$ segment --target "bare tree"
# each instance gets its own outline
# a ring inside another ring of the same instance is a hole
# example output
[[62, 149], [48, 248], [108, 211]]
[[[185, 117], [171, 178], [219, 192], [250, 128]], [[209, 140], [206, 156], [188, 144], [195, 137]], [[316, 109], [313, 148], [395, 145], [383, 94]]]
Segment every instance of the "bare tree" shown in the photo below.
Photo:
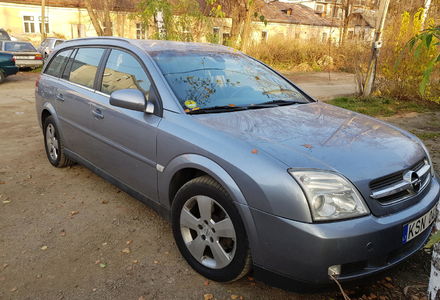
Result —
[[112, 9], [114, 8], [115, 0], [93, 0], [93, 2], [90, 0], [85, 0], [85, 5], [92, 23], [98, 36], [110, 36], [113, 34], [112, 27], [111, 16], [110, 14]]
[[341, 43], [345, 42], [347, 38], [349, 25], [352, 16], [353, 4], [354, 0], [342, 0], [341, 7], [343, 11], [343, 19], [342, 24], [343, 29], [342, 34]]

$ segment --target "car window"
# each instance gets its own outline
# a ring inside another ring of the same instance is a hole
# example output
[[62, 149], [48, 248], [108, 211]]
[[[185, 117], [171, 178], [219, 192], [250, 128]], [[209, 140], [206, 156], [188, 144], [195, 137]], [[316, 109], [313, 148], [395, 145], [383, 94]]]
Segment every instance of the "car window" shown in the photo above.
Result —
[[35, 52], [37, 51], [34, 46], [30, 43], [24, 42], [6, 42], [4, 48], [5, 51], [18, 52]]
[[6, 34], [8, 33], [2, 30], [0, 30], [0, 40], [8, 40], [10, 39], [8, 34]]
[[275, 101], [290, 101], [309, 102], [305, 96], [290, 83], [262, 64], [240, 53], [222, 52], [177, 51], [169, 50], [150, 53], [158, 65], [170, 86], [184, 108], [196, 107], [201, 108], [206, 108], [218, 106], [246, 106]]
[[72, 55], [71, 53], [70, 57], [67, 62], [66, 67], [65, 66], [62, 76], [60, 77], [67, 80], [69, 79], [70, 71], [78, 49], [74, 49]]
[[54, 48], [55, 47], [63, 43], [65, 41], [61, 40], [56, 40], [54, 44]]
[[46, 69], [44, 73], [57, 77], [59, 77], [64, 69], [65, 66], [72, 52], [71, 48], [70, 50], [65, 50], [58, 53], [51, 61]]
[[151, 83], [138, 60], [137, 60], [130, 54], [126, 52], [118, 50], [112, 50], [107, 62], [102, 81], [101, 91], [104, 93], [109, 94], [117, 90], [124, 89], [137, 89], [144, 93], [144, 94], [148, 100]]
[[98, 67], [100, 61], [103, 54], [105, 50], [101, 48], [80, 48], [77, 52], [73, 61], [69, 74], [67, 79], [73, 82], [93, 89], [95, 77]]

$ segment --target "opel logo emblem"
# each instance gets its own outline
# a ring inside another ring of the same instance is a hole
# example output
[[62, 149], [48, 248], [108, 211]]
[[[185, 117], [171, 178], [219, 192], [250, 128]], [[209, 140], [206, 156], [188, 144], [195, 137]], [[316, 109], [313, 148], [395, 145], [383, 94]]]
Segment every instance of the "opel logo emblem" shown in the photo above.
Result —
[[411, 170], [411, 171], [406, 172], [403, 177], [404, 181], [408, 182], [410, 186], [409, 190], [415, 193], [416, 193], [420, 190], [421, 186], [421, 180], [416, 172]]

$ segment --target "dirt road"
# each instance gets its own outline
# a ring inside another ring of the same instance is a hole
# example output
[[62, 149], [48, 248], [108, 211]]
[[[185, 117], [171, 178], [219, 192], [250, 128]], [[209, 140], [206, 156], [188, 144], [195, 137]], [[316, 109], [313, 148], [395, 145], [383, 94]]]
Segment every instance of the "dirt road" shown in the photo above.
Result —
[[[0, 299], [138, 299], [142, 296], [146, 299], [204, 299], [205, 295], [212, 294], [214, 299], [230, 299], [233, 294], [248, 299], [335, 299], [340, 295], [335, 289], [325, 293], [300, 295], [273, 288], [248, 278], [229, 284], [209, 282], [191, 269], [181, 257], [174, 243], [169, 224], [144, 205], [79, 165], [63, 169], [53, 168], [48, 162], [44, 152], [42, 134], [37, 124], [34, 105], [34, 90], [35, 74], [19, 73], [0, 86], [0, 295]], [[385, 296], [391, 299], [403, 297], [403, 289], [409, 285], [418, 287], [423, 295], [429, 272], [429, 256], [422, 251], [402, 265], [367, 281], [358, 282], [348, 288], [353, 299], [365, 295]]]

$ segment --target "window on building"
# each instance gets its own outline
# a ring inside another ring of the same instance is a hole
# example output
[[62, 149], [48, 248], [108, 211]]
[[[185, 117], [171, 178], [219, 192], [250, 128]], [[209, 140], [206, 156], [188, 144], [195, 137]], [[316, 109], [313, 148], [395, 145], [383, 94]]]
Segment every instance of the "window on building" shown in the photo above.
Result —
[[223, 33], [223, 39], [222, 44], [224, 45], [228, 45], [230, 38], [230, 34], [228, 33]]
[[137, 23], [136, 26], [136, 38], [139, 39], [146, 39], [146, 30], [145, 25], [141, 23]]
[[24, 29], [25, 33], [35, 33], [35, 29], [34, 16], [23, 16]]
[[295, 35], [295, 39], [299, 39], [300, 37], [300, 32], [296, 32]]
[[267, 31], [262, 31], [261, 34], [261, 40], [262, 42], [266, 42], [267, 41], [268, 33]]
[[[49, 22], [48, 17], [45, 17], [44, 23], [45, 25], [45, 33], [48, 33], [49, 31]], [[41, 17], [42, 16], [38, 17], [39, 25], [39, 29], [41, 33], [42, 31], [42, 21]]]
[[101, 91], [107, 94], [110, 94], [115, 91], [123, 89], [138, 89], [145, 95], [147, 100], [148, 99], [151, 83], [138, 60], [136, 59], [130, 54], [126, 52], [118, 50], [112, 50], [107, 62], [102, 81]]
[[325, 12], [324, 11], [324, 6], [322, 5], [316, 5], [316, 12], [321, 13]]
[[218, 27], [213, 27], [213, 43], [219, 43], [220, 35], [220, 28]]
[[83, 24], [71, 24], [71, 34], [72, 38], [86, 37], [85, 36], [85, 25]]
[[328, 34], [325, 32], [323, 32], [322, 35], [322, 42], [327, 42]]
[[348, 39], [353, 39], [354, 37], [354, 31], [349, 31], [348, 34]]

